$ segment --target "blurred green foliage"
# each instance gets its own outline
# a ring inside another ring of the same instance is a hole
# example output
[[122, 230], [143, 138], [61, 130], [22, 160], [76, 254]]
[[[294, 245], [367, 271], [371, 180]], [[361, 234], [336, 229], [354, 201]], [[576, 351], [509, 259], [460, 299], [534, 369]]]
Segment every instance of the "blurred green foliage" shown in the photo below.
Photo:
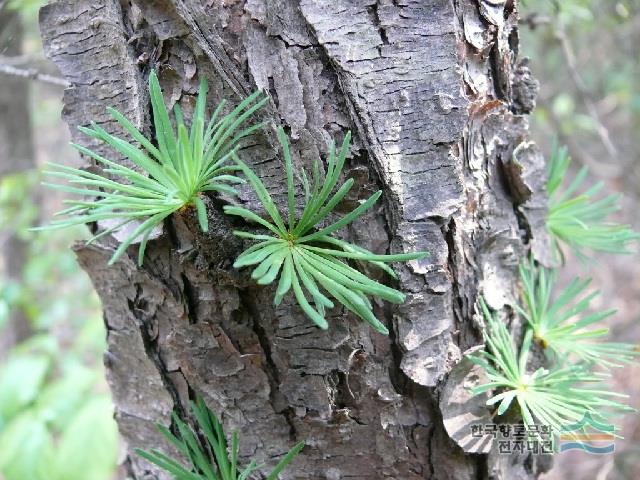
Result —
[[[9, 249], [9, 239], [19, 239], [25, 252], [21, 271], [10, 280], [0, 265], [0, 338], [10, 338], [11, 317], [29, 321], [31, 336], [9, 349], [0, 341], [0, 480], [108, 480], [114, 477], [119, 446], [118, 434], [101, 360], [105, 347], [105, 332], [99, 302], [88, 278], [79, 267], [69, 247], [74, 239], [86, 237], [86, 229], [38, 234], [28, 230], [58, 206], [60, 199], [51, 194], [40, 201], [40, 173], [34, 169], [0, 178], [0, 244]], [[73, 159], [62, 146], [65, 128], [60, 119], [60, 92], [33, 84], [31, 105], [33, 129], [38, 131], [34, 146], [39, 160], [69, 161]], [[47, 0], [10, 0], [5, 6], [19, 11], [23, 29], [22, 52], [37, 59], [43, 57], [37, 22], [38, 10]], [[5, 40], [11, 42], [14, 36], [6, 31]]]
[[45, 0], [9, 0], [7, 7], [10, 9], [17, 10], [26, 15], [37, 15], [39, 8], [48, 2]]
[[86, 366], [81, 352], [87, 347], [81, 337], [68, 349], [46, 333], [33, 337], [16, 347], [4, 362], [0, 374], [0, 470], [6, 480], [105, 480], [110, 478], [115, 469], [118, 441], [116, 426], [112, 418], [113, 407], [108, 392], [95, 389], [104, 382], [100, 369]]
[[[601, 132], [603, 128], [608, 131], [617, 150], [627, 153], [636, 154], [635, 132], [640, 125], [640, 84], [637, 80], [640, 70], [638, 42], [640, 42], [640, 0], [529, 0], [521, 3], [521, 52], [532, 59], [532, 68], [541, 85], [538, 107], [533, 114], [533, 126], [540, 138], [553, 138], [559, 134], [564, 144], [571, 136], [574, 151], [581, 144], [586, 152], [594, 145], [598, 150], [593, 154], [596, 159], [599, 153], [606, 153], [609, 159], [615, 154], [609, 149], [602, 150]], [[573, 151], [574, 156], [581, 152]]]
[[38, 172], [28, 171], [5, 177], [0, 181], [0, 237], [15, 236], [25, 242], [27, 253], [21, 278], [8, 283], [5, 278], [0, 279], [0, 321], [7, 329], [6, 320], [12, 311], [21, 310], [31, 323], [33, 335], [7, 352], [0, 362], [0, 476], [6, 480], [106, 480], [112, 477], [116, 464], [118, 438], [110, 396], [105, 384], [100, 358], [105, 346], [105, 334], [98, 301], [87, 277], [79, 268], [69, 247], [72, 238], [82, 237], [82, 231], [36, 234], [28, 230], [40, 215], [36, 199], [38, 187]]
[[8, 312], [13, 308], [21, 309], [30, 320], [36, 330], [49, 328], [62, 321], [68, 321], [71, 327], [77, 327], [85, 323], [85, 319], [99, 313], [98, 301], [88, 280], [80, 271], [73, 253], [68, 248], [73, 239], [86, 237], [86, 231], [81, 228], [61, 234], [44, 235], [29, 231], [40, 215], [38, 205], [34, 202], [39, 186], [39, 173], [35, 171], [28, 171], [3, 177], [0, 181], [0, 238], [5, 238], [10, 235], [17, 237], [26, 243], [28, 260], [24, 265], [20, 282], [7, 282], [4, 278], [0, 285], [0, 327], [5, 323]]

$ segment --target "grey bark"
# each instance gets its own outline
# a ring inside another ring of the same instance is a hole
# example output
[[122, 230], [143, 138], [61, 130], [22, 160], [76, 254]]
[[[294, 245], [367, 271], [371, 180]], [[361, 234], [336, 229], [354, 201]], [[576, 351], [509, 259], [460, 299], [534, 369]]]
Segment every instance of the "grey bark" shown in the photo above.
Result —
[[[481, 292], [492, 307], [509, 313], [515, 297], [515, 267], [530, 247], [541, 258], [547, 250], [542, 225], [544, 208], [542, 159], [534, 147], [527, 144], [527, 114], [534, 106], [536, 85], [524, 64], [518, 62], [517, 10], [513, 0], [292, 0], [288, 1], [106, 0], [57, 0], [41, 10], [41, 27], [46, 50], [71, 85], [66, 91], [64, 116], [76, 141], [113, 156], [108, 150], [79, 135], [75, 127], [94, 120], [117, 132], [104, 108], [115, 106], [147, 132], [151, 131], [145, 82], [151, 67], [158, 70], [167, 101], [192, 105], [199, 78], [205, 75], [212, 87], [211, 105], [226, 97], [233, 103], [258, 87], [270, 93], [271, 103], [262, 116], [289, 129], [296, 165], [307, 165], [327, 152], [331, 138], [339, 142], [348, 129], [355, 133], [345, 174], [356, 179], [355, 193], [340, 207], [346, 210], [379, 188], [385, 195], [374, 211], [342, 233], [347, 238], [377, 252], [430, 251], [428, 259], [395, 266], [408, 301], [399, 307], [376, 303], [376, 311], [393, 333], [384, 338], [341, 309], [332, 310], [329, 332], [318, 331], [290, 298], [277, 308], [272, 305], [273, 288], [259, 288], [230, 265], [243, 246], [230, 232], [238, 224], [221, 214], [221, 199], [208, 201], [211, 232], [202, 234], [191, 214], [177, 215], [165, 224], [164, 233], [148, 246], [143, 268], [135, 266], [136, 247], [112, 268], [105, 265], [117, 243], [112, 239], [95, 246], [76, 246], [79, 262], [90, 275], [103, 303], [108, 342], [105, 362], [115, 404], [115, 416], [127, 446], [126, 473], [134, 479], [167, 477], [132, 453], [132, 449], [164, 446], [154, 422], [168, 423], [172, 409], [184, 412], [188, 399], [199, 393], [222, 417], [225, 427], [242, 431], [242, 459], [252, 457], [271, 465], [298, 439], [308, 444], [282, 479], [420, 479], [533, 478], [542, 468], [537, 458], [464, 453], [459, 437], [466, 426], [451, 420], [469, 395], [446, 380], [465, 350], [481, 342], [476, 300]], [[283, 205], [284, 176], [272, 127], [242, 153]], [[257, 208], [255, 199], [247, 188], [238, 201]]]

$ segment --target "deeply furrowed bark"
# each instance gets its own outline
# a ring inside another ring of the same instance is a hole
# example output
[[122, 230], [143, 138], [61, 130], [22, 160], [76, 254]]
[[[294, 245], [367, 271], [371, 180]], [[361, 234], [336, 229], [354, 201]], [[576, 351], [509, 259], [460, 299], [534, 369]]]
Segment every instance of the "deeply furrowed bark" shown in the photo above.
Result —
[[[116, 419], [128, 450], [123, 473], [135, 479], [169, 477], [132, 453], [134, 448], [168, 448], [153, 423], [169, 424], [173, 408], [185, 413], [189, 399], [200, 393], [229, 430], [242, 431], [241, 456], [271, 465], [297, 440], [307, 440], [307, 446], [281, 479], [428, 479], [533, 478], [541, 467], [536, 457], [465, 453], [455, 440], [467, 426], [455, 419], [465, 411], [464, 374], [449, 375], [467, 348], [481, 343], [475, 300], [482, 293], [491, 307], [508, 311], [515, 297], [515, 268], [530, 247], [540, 259], [546, 254], [542, 158], [527, 140], [527, 114], [534, 106], [536, 85], [524, 63], [517, 63], [517, 13], [513, 0], [132, 0], [56, 0], [41, 11], [41, 26], [47, 52], [71, 84], [65, 93], [65, 117], [76, 141], [112, 156], [113, 152], [79, 135], [75, 127], [95, 120], [111, 131], [119, 131], [104, 109], [113, 105], [148, 133], [152, 132], [145, 81], [151, 68], [156, 68], [168, 102], [192, 106], [199, 78], [205, 76], [211, 84], [210, 106], [224, 97], [233, 103], [258, 87], [270, 93], [271, 101], [261, 116], [274, 124], [242, 153], [282, 204], [286, 187], [273, 126], [283, 124], [290, 134], [296, 165], [307, 165], [327, 152], [331, 138], [339, 142], [348, 129], [355, 135], [345, 173], [358, 185], [340, 208], [344, 212], [379, 188], [385, 194], [373, 212], [342, 232], [344, 237], [376, 252], [430, 251], [428, 258], [395, 267], [408, 301], [399, 306], [376, 303], [376, 313], [393, 332], [386, 338], [372, 331], [365, 323], [338, 308], [332, 310], [328, 333], [316, 329], [290, 298], [274, 308], [272, 288], [260, 288], [230, 265], [244, 245], [230, 233], [240, 223], [221, 214], [221, 199], [208, 200], [210, 233], [201, 233], [192, 212], [177, 215], [166, 223], [163, 234], [148, 245], [143, 268], [135, 266], [136, 248], [111, 268], [106, 265], [117, 241], [76, 247], [79, 262], [91, 277], [103, 303], [108, 342], [105, 363], [114, 398]], [[239, 201], [257, 209], [256, 200], [246, 188]]]

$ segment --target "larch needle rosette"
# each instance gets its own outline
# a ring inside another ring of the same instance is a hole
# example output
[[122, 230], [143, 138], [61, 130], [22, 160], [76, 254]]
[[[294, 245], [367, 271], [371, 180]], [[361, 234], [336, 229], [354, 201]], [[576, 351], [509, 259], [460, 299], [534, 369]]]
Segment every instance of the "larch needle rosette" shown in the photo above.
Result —
[[609, 423], [609, 419], [616, 413], [635, 411], [616, 400], [628, 397], [611, 391], [602, 383], [609, 375], [589, 371], [589, 365], [582, 363], [557, 365], [548, 369], [541, 367], [532, 372], [528, 368], [529, 358], [532, 346], [533, 330], [527, 328], [520, 350], [516, 348], [514, 339], [504, 323], [496, 318], [481, 298], [480, 302], [486, 326], [483, 332], [485, 349], [470, 355], [470, 360], [484, 370], [488, 381], [471, 389], [471, 394], [476, 395], [492, 391], [496, 393], [488, 399], [487, 405], [498, 405], [497, 414], [502, 416], [514, 402], [520, 412], [526, 429], [539, 424], [550, 426], [553, 432], [559, 433], [564, 426], [579, 422], [587, 412], [596, 420]]
[[[292, 160], [288, 142], [283, 130], [279, 128], [278, 137], [283, 150], [287, 183], [288, 214], [285, 222], [264, 184], [249, 167], [236, 157], [236, 161], [255, 191], [271, 221], [265, 220], [253, 211], [237, 206], [225, 206], [224, 210], [227, 214], [240, 216], [269, 230], [269, 235], [235, 231], [234, 235], [259, 242], [246, 250], [235, 260], [234, 267], [239, 268], [257, 265], [251, 275], [261, 286], [270, 284], [280, 277], [273, 303], [279, 305], [287, 292], [292, 289], [298, 303], [307, 316], [321, 329], [329, 328], [324, 309], [335, 306], [329, 296], [366, 321], [378, 332], [388, 334], [388, 328], [374, 316], [368, 294], [398, 304], [404, 302], [405, 296], [402, 292], [379, 283], [347, 264], [345, 260], [370, 262], [397, 279], [396, 273], [385, 263], [408, 261], [423, 258], [427, 253], [423, 252], [387, 255], [378, 255], [331, 235], [363, 215], [380, 198], [381, 190], [375, 193], [351, 212], [325, 227], [317, 228], [333, 211], [353, 186], [353, 179], [349, 179], [332, 194], [338, 183], [349, 150], [350, 132], [346, 135], [339, 152], [331, 145], [326, 173], [317, 160], [310, 180], [302, 168], [301, 173], [305, 196], [305, 203], [301, 215], [297, 218]], [[313, 306], [307, 296], [313, 300]]]
[[103, 167], [101, 175], [58, 164], [50, 164], [51, 170], [45, 173], [68, 181], [65, 185], [46, 183], [51, 187], [83, 198], [64, 201], [70, 207], [57, 213], [61, 217], [42, 229], [57, 228], [110, 220], [114, 225], [99, 232], [88, 241], [90, 243], [103, 236], [114, 232], [133, 222], [136, 226], [117, 248], [109, 263], [113, 264], [133, 242], [139, 239], [138, 264], [142, 264], [146, 245], [152, 230], [171, 214], [185, 208], [195, 207], [202, 231], [208, 231], [207, 211], [200, 194], [208, 191], [232, 194], [238, 193], [230, 184], [244, 182], [232, 173], [239, 168], [228, 160], [238, 147], [239, 141], [263, 126], [258, 123], [241, 130], [246, 120], [266, 103], [267, 99], [260, 91], [250, 95], [227, 115], [221, 115], [225, 102], [219, 104], [206, 125], [205, 120], [207, 81], [202, 79], [189, 130], [185, 124], [180, 106], [174, 106], [175, 130], [171, 122], [162, 94], [156, 73], [152, 71], [149, 78], [149, 88], [157, 147], [119, 112], [112, 108], [107, 109], [117, 123], [138, 143], [139, 147], [107, 132], [93, 122], [90, 128], [78, 127], [82, 132], [107, 144], [130, 161], [141, 171], [118, 164], [81, 145], [71, 144], [79, 151], [97, 161]]
[[586, 257], [585, 249], [621, 254], [633, 253], [635, 249], [631, 246], [640, 239], [640, 234], [632, 230], [629, 225], [623, 225], [610, 221], [609, 216], [621, 208], [619, 194], [612, 194], [597, 198], [605, 184], [599, 182], [588, 188], [583, 189], [589, 170], [583, 166], [573, 180], [563, 189], [562, 187], [570, 165], [571, 159], [566, 148], [560, 148], [556, 145], [552, 153], [548, 168], [547, 190], [549, 197], [549, 209], [546, 221], [547, 227], [557, 251], [562, 258], [561, 242], [565, 244], [580, 257]]
[[616, 310], [591, 311], [591, 302], [600, 293], [596, 291], [585, 293], [590, 283], [590, 279], [575, 278], [555, 296], [557, 272], [538, 265], [531, 259], [521, 264], [519, 270], [523, 287], [522, 296], [522, 306], [515, 305], [516, 309], [527, 322], [533, 331], [533, 338], [540, 343], [546, 352], [550, 351], [561, 360], [563, 356], [569, 355], [581, 360], [604, 368], [619, 367], [638, 359], [639, 352], [634, 344], [602, 341], [610, 333], [608, 328], [597, 325], [613, 314]]

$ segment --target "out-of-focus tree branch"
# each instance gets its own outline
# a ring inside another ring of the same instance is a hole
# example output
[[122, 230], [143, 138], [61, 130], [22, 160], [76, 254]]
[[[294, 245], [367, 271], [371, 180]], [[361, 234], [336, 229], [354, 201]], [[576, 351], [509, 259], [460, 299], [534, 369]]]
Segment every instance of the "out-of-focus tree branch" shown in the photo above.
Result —
[[577, 92], [578, 96], [586, 108], [589, 115], [593, 120], [595, 125], [596, 131], [603, 145], [611, 156], [617, 156], [618, 151], [612, 141], [608, 130], [600, 118], [598, 110], [578, 69], [575, 55], [572, 44], [565, 31], [560, 25], [555, 28], [555, 35], [559, 42], [566, 62], [568, 72]]
[[22, 54], [18, 55], [6, 56], [0, 55], [0, 64], [7, 65], [16, 66], [31, 65], [33, 69], [34, 66], [46, 62], [46, 58], [40, 53], [36, 54]]
[[3, 63], [2, 64], [0, 59], [0, 74], [21, 77], [46, 83], [67, 87], [69, 86], [69, 82], [62, 78], [43, 73], [33, 68], [24, 68], [16, 67], [12, 65]]
[[[561, 52], [565, 59], [566, 67], [579, 99], [586, 109], [588, 114], [593, 120], [596, 132], [601, 142], [610, 156], [617, 156], [618, 150], [612, 141], [608, 130], [602, 121], [596, 105], [579, 71], [573, 46], [567, 33], [564, 27], [560, 21], [556, 21], [553, 16], [543, 15], [536, 12], [532, 12], [520, 19], [519, 23], [527, 26], [532, 30], [542, 26], [548, 26], [552, 29], [554, 36], [560, 44]], [[562, 7], [560, 1], [556, 0], [551, 0], [556, 17], [559, 15]]]
[[562, 121], [554, 111], [548, 98], [539, 97], [538, 100], [538, 105], [543, 106], [548, 113], [548, 119], [553, 131], [557, 136], [561, 144], [565, 145], [569, 148], [572, 158], [587, 166], [597, 177], [605, 179], [610, 179], [619, 177], [622, 173], [622, 169], [621, 165], [615, 162], [603, 162], [595, 158], [589, 150], [579, 141], [574, 136], [563, 133], [562, 125]]
[[519, 19], [519, 25], [526, 25], [529, 29], [534, 30], [539, 27], [548, 25], [552, 23], [551, 17], [534, 12], [533, 12]]

